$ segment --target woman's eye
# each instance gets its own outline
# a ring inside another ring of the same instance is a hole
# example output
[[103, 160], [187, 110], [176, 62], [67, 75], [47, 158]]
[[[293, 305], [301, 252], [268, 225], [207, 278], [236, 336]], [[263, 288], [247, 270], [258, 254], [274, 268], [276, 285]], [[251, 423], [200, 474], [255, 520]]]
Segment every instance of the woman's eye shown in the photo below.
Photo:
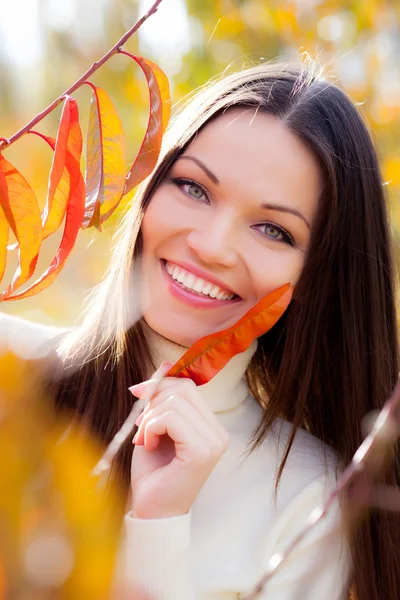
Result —
[[202, 187], [194, 181], [186, 179], [180, 178], [171, 178], [172, 182], [184, 192], [188, 196], [197, 200], [208, 200], [206, 193]]
[[277, 226], [270, 223], [265, 223], [255, 226], [255, 227], [259, 229], [267, 238], [279, 241], [286, 243], [291, 246], [294, 246], [294, 241], [292, 237], [282, 228]]
[[187, 193], [197, 199], [199, 199], [203, 196], [203, 192], [202, 189], [194, 184], [185, 184], [185, 185], [187, 189]]
[[284, 238], [282, 233], [278, 228], [271, 225], [266, 224], [264, 227], [265, 227], [265, 234], [270, 237], [274, 239], [280, 239]]

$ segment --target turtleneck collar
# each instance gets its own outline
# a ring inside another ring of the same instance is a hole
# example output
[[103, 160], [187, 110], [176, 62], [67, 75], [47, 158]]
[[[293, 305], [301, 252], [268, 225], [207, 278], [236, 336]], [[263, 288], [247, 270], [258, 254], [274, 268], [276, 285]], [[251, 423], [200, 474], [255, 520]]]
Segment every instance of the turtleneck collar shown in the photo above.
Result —
[[[198, 388], [204, 400], [212, 409], [214, 413], [224, 412], [233, 409], [244, 401], [248, 394], [248, 387], [243, 377], [250, 361], [257, 348], [258, 340], [254, 340], [248, 349], [244, 352], [236, 355], [229, 362], [210, 382]], [[161, 336], [144, 323], [145, 330], [150, 342], [155, 364], [158, 367], [162, 362], [167, 361], [174, 363], [186, 352], [187, 348], [179, 345]]]

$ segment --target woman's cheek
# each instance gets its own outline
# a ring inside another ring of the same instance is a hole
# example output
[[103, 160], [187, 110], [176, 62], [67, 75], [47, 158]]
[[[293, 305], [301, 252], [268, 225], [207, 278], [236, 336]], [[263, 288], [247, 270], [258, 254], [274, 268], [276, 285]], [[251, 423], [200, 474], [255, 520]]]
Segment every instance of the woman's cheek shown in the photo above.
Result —
[[304, 252], [293, 250], [289, 252], [280, 252], [272, 251], [268, 252], [262, 263], [257, 265], [257, 272], [254, 279], [258, 291], [257, 295], [259, 300], [275, 289], [286, 283], [290, 283], [296, 285], [300, 277], [304, 264]]
[[145, 240], [151, 238], [153, 245], [156, 240], [164, 237], [167, 232], [177, 224], [176, 214], [172, 211], [167, 200], [164, 202], [158, 191], [152, 198], [145, 211], [142, 223], [142, 231]]

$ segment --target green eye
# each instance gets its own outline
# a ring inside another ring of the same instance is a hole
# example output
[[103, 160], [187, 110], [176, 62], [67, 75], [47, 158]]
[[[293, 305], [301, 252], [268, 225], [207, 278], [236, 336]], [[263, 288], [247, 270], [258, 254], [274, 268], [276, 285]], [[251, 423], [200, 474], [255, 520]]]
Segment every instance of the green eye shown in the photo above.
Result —
[[183, 178], [171, 178], [171, 180], [177, 187], [183, 191], [185, 195], [196, 200], [204, 201], [208, 201], [208, 197], [206, 192], [203, 187], [192, 180]]
[[187, 183], [188, 187], [188, 192], [192, 197], [200, 200], [203, 194], [203, 190], [198, 186], [194, 184], [190, 184], [189, 186]]
[[285, 243], [292, 247], [296, 245], [291, 235], [285, 230], [279, 226], [275, 225], [271, 223], [262, 223], [257, 225], [251, 226], [255, 229], [259, 231], [268, 239], [276, 241]]
[[279, 238], [279, 236], [282, 236], [282, 233], [275, 227], [271, 225], [265, 225], [265, 234], [272, 238]]

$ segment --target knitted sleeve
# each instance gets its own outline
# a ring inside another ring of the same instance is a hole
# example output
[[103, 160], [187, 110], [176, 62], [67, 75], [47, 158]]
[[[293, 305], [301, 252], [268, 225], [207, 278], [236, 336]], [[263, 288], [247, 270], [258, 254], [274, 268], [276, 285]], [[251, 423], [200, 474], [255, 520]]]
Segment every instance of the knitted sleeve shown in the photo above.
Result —
[[162, 519], [136, 519], [129, 512], [125, 518], [125, 539], [122, 551], [121, 573], [126, 596], [143, 600], [193, 600], [195, 596], [190, 571], [190, 540], [191, 512], [184, 515]]

